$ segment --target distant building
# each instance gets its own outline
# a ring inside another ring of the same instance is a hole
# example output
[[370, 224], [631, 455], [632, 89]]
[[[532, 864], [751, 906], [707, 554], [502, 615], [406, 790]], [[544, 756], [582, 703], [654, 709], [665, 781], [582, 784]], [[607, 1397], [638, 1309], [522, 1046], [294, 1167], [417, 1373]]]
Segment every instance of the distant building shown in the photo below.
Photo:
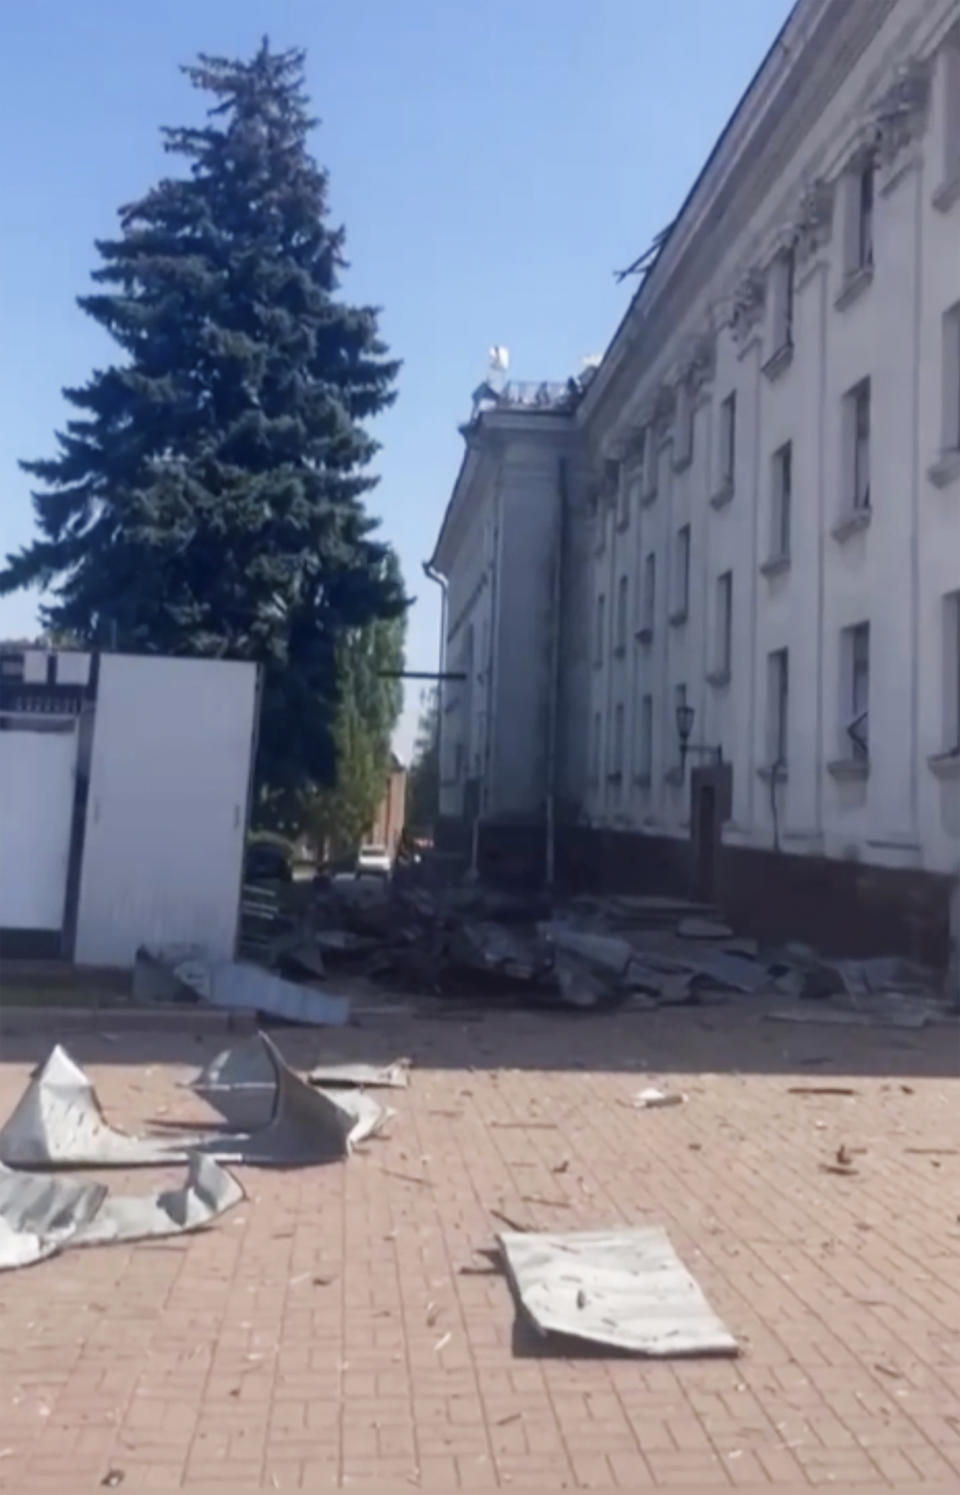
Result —
[[386, 848], [392, 856], [396, 855], [397, 846], [405, 824], [406, 802], [407, 770], [392, 752], [385, 780], [384, 794], [368, 838], [369, 843]]
[[475, 802], [488, 832], [510, 820], [541, 835], [552, 806], [581, 876], [654, 886], [673, 878], [794, 934], [803, 923], [829, 943], [893, 943], [943, 953], [960, 847], [960, 0], [799, 0], [682, 205], [589, 385], [481, 388], [465, 431], [466, 451], [432, 560], [448, 582], [444, 667], [467, 677], [444, 687], [441, 716], [441, 813], [455, 819]]

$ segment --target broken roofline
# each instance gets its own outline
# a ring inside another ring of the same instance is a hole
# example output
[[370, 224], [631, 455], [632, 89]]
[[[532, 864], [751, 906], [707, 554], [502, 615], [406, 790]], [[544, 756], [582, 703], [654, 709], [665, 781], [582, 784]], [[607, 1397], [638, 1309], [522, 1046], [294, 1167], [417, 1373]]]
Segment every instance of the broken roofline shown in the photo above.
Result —
[[788, 75], [796, 66], [800, 56], [812, 43], [822, 17], [837, 5], [837, 0], [797, 0], [734, 109], [664, 236], [656, 255], [630, 301], [578, 408], [578, 418], [586, 418], [601, 399], [631, 348], [628, 332], [639, 316], [645, 316], [683, 267], [683, 260], [705, 217], [710, 213], [736, 167], [746, 144], [763, 129]]

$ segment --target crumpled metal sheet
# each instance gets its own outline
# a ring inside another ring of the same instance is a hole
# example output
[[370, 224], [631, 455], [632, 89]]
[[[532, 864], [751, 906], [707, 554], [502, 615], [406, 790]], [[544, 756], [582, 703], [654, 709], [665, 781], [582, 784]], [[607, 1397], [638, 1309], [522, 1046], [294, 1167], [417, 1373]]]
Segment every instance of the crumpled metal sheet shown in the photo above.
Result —
[[105, 1120], [92, 1082], [59, 1045], [31, 1081], [0, 1133], [0, 1162], [20, 1169], [65, 1166], [146, 1166], [187, 1160], [193, 1151], [224, 1161], [280, 1166], [320, 1162], [343, 1156], [382, 1126], [388, 1114], [373, 1098], [354, 1091], [334, 1096], [305, 1083], [287, 1066], [271, 1040], [263, 1033], [259, 1036], [273, 1070], [274, 1092], [271, 1118], [266, 1125], [250, 1132], [179, 1134], [175, 1140], [160, 1136], [133, 1137], [116, 1129]]
[[365, 1062], [321, 1063], [311, 1069], [307, 1078], [311, 1084], [323, 1087], [392, 1088], [408, 1088], [411, 1059], [401, 1058], [385, 1065], [377, 1065]]
[[626, 940], [618, 936], [599, 933], [577, 928], [558, 918], [539, 925], [539, 932], [558, 949], [580, 957], [618, 976], [624, 973], [634, 952], [633, 946]]
[[290, 1022], [315, 1026], [342, 1026], [347, 1022], [350, 1010], [349, 998], [285, 980], [253, 964], [237, 961], [212, 961], [196, 946], [143, 946], [137, 952], [134, 970], [134, 997], [139, 1001], [201, 1000], [222, 1008], [268, 1013]]
[[244, 1198], [240, 1184], [210, 1157], [192, 1156], [185, 1185], [146, 1196], [113, 1196], [105, 1185], [0, 1169], [0, 1271], [33, 1264], [68, 1248], [174, 1235], [200, 1229]]
[[738, 1344], [711, 1308], [698, 1285], [678, 1258], [665, 1231], [658, 1227], [558, 1234], [506, 1232], [499, 1236], [512, 1286], [521, 1306], [542, 1333], [557, 1333], [647, 1356], [659, 1357], [710, 1354], [738, 1354]]
[[[189, 1083], [188, 1087], [203, 1095], [223, 1089], [273, 1088], [275, 1084], [274, 1070], [261, 1044], [238, 1044], [220, 1051]], [[400, 1058], [385, 1066], [364, 1062], [322, 1062], [313, 1067], [307, 1077], [311, 1084], [331, 1088], [407, 1088], [411, 1059]]]

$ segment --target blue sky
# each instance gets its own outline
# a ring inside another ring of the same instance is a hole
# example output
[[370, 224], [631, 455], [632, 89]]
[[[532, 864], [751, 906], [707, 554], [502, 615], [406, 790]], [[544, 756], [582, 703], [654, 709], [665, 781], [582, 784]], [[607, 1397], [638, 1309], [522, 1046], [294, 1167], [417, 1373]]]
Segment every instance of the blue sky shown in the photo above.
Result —
[[[344, 294], [383, 306], [382, 331], [404, 364], [396, 407], [378, 422], [380, 485], [371, 499], [417, 598], [408, 629], [408, 665], [426, 670], [437, 665], [437, 590], [421, 576], [461, 457], [458, 429], [493, 342], [509, 346], [512, 378], [563, 378], [604, 348], [626, 304], [631, 282], [617, 287], [612, 271], [630, 262], [674, 214], [717, 135], [790, 8], [789, 0], [564, 0], [329, 0], [171, 0], [160, 6], [114, 0], [39, 0], [7, 11], [0, 67], [0, 124], [5, 145], [0, 173], [0, 544], [5, 553], [33, 532], [28, 485], [16, 458], [47, 455], [66, 410], [59, 392], [111, 357], [108, 340], [73, 304], [96, 261], [92, 240], [114, 233], [116, 207], [140, 195], [171, 164], [160, 149], [158, 125], [194, 119], [203, 103], [177, 71], [198, 50], [248, 55], [266, 29], [275, 46], [304, 45], [319, 130], [314, 149], [331, 174], [333, 216], [347, 226], [350, 263]], [[0, 598], [0, 638], [35, 631], [36, 597]], [[413, 687], [397, 745], [409, 750], [419, 695]]]

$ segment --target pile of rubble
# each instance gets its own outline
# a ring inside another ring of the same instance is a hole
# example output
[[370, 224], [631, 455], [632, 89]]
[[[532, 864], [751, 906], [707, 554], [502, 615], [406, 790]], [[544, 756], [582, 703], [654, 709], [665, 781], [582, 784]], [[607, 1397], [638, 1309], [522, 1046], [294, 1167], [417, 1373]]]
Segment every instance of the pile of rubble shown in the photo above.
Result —
[[438, 888], [373, 879], [339, 879], [283, 906], [279, 899], [247, 899], [244, 939], [250, 961], [209, 963], [200, 949], [143, 949], [138, 958], [134, 992], [140, 999], [183, 999], [267, 1013], [288, 1021], [334, 1026], [349, 1021], [352, 994], [377, 988], [391, 996], [414, 996], [419, 1009], [513, 1006], [548, 1007], [593, 1012], [629, 1007], [639, 1010], [722, 1002], [732, 995], [766, 996], [784, 1004], [769, 1016], [793, 1021], [888, 1022], [898, 1026], [920, 1026], [943, 1012], [933, 973], [895, 958], [828, 962], [803, 945], [763, 950], [755, 940], [736, 936], [711, 908], [680, 899], [659, 896], [579, 897], [555, 905], [545, 898], [462, 884]]

